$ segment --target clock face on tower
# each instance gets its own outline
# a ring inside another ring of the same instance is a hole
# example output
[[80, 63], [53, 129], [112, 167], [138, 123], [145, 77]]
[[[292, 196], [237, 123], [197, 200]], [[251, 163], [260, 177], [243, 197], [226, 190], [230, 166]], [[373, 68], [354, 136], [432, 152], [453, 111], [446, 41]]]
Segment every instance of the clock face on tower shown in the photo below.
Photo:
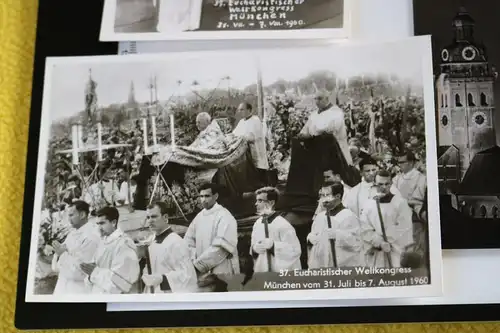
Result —
[[444, 61], [448, 61], [449, 57], [449, 53], [447, 49], [443, 49], [441, 53], [442, 60]]
[[469, 46], [468, 46], [464, 48], [462, 52], [462, 56], [465, 60], [469, 61], [474, 59], [476, 56], [476, 51], [473, 47]]
[[488, 120], [486, 115], [484, 112], [478, 111], [479, 112], [475, 112], [472, 116], [472, 119], [474, 123], [477, 127], [482, 127], [486, 125]]
[[449, 120], [447, 115], [446, 114], [442, 116], [441, 119], [441, 123], [443, 127], [447, 127], [449, 123]]

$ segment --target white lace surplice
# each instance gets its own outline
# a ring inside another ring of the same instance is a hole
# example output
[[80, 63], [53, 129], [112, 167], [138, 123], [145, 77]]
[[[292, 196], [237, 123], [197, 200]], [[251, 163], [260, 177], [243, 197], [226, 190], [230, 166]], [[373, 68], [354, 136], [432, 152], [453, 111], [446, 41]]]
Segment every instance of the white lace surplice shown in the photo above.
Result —
[[425, 175], [416, 169], [415, 168], [406, 174], [400, 173], [394, 178], [393, 183], [395, 186], [406, 200], [410, 201], [411, 200], [419, 203], [415, 205], [414, 209], [417, 214], [419, 213], [424, 203], [427, 185], [427, 180]]
[[264, 129], [263, 125], [258, 116], [254, 115], [247, 119], [241, 119], [238, 123], [236, 127], [233, 131], [233, 134], [245, 138], [248, 142], [249, 146], [255, 167], [261, 169], [269, 170], [269, 164], [267, 156]]
[[133, 285], [139, 278], [140, 270], [136, 247], [132, 239], [130, 238], [119, 229], [117, 229], [109, 236], [103, 239], [98, 248], [94, 257], [94, 262], [97, 266], [86, 281], [91, 285], [92, 294], [117, 294], [128, 293], [131, 289]]
[[[400, 267], [400, 263], [401, 255], [404, 251], [405, 247], [413, 242], [413, 233], [412, 212], [405, 199], [396, 194], [392, 199], [390, 203], [381, 203], [380, 205], [387, 241], [391, 246], [392, 250], [390, 253], [392, 263], [392, 267]], [[365, 257], [368, 267], [389, 267], [389, 263], [384, 252], [377, 250], [373, 250], [373, 244], [383, 241], [382, 227], [377, 208], [376, 201], [372, 199], [368, 201], [363, 210], [360, 218], [361, 222], [362, 237], [366, 244], [366, 253]]]
[[[162, 291], [159, 285], [155, 289], [155, 293], [189, 293], [197, 291], [197, 278], [195, 270], [190, 257], [190, 251], [185, 241], [176, 233], [172, 232], [164, 239], [162, 243], [154, 243], [150, 245], [149, 252], [151, 261], [152, 273], [166, 276], [170, 287], [169, 291]], [[145, 288], [145, 293], [149, 293], [149, 288]]]
[[[337, 233], [337, 237], [335, 240], [335, 254], [338, 267], [345, 267], [364, 266], [364, 253], [362, 253], [363, 245], [360, 233], [360, 224], [358, 218], [348, 209], [344, 209], [334, 216], [330, 217], [332, 227]], [[328, 222], [325, 210], [317, 215], [312, 224], [311, 231], [307, 238], [313, 244], [308, 251], [308, 264], [309, 268], [319, 268], [334, 267], [333, 255], [330, 241], [325, 231], [328, 227]], [[316, 243], [312, 241], [312, 237], [318, 240]]]
[[339, 144], [345, 158], [348, 164], [352, 166], [353, 162], [349, 147], [347, 133], [345, 123], [344, 112], [337, 106], [332, 106], [332, 107], [320, 113], [318, 111], [314, 111], [310, 114], [309, 118], [300, 133], [312, 135], [313, 136], [318, 136], [325, 133], [331, 134], [335, 137]]
[[[344, 196], [343, 201], [344, 206], [349, 209], [358, 217], [360, 217], [362, 213], [363, 207], [369, 200], [374, 198], [378, 191], [373, 183], [369, 183], [362, 179], [362, 181], [354, 187]], [[392, 185], [390, 190], [392, 194], [397, 195], [401, 195], [398, 189], [393, 185]]]
[[[274, 252], [271, 258], [271, 269], [274, 273], [284, 269], [290, 270], [301, 269], [301, 264], [300, 260], [301, 252], [301, 246], [294, 228], [287, 220], [280, 216], [277, 216], [272, 222], [268, 224], [269, 238], [273, 240], [274, 244]], [[260, 217], [255, 223], [253, 227], [251, 239], [251, 245], [252, 249], [257, 242], [265, 239], [265, 226]], [[259, 254], [255, 260], [254, 267], [254, 272], [267, 272], [268, 270], [267, 253]]]
[[227, 209], [216, 203], [210, 210], [204, 209], [193, 219], [184, 237], [191, 251], [191, 257], [194, 261], [194, 265], [201, 273], [226, 274], [239, 274], [240, 270], [239, 263], [237, 245], [238, 241], [237, 228], [237, 222]]
[[91, 263], [100, 242], [100, 236], [97, 228], [95, 224], [91, 222], [87, 222], [86, 224], [78, 229], [71, 230], [63, 244], [67, 246], [67, 251], [60, 256], [54, 255], [52, 265], [52, 269], [58, 273], [58, 280], [54, 291], [54, 295], [65, 295], [87, 293], [91, 290], [85, 282], [86, 275], [80, 268], [81, 263]]

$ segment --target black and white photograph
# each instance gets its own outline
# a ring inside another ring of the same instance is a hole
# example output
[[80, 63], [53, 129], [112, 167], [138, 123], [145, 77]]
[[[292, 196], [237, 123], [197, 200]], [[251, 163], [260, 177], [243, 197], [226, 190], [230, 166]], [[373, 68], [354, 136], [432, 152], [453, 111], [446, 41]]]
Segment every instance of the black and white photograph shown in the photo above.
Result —
[[104, 5], [100, 38], [101, 41], [182, 40], [253, 39], [287, 39], [308, 38], [315, 39], [348, 38], [352, 32], [357, 0], [187, 0], [183, 1], [167, 0], [106, 0]]
[[26, 302], [101, 302], [244, 301], [419, 297], [442, 295], [441, 254], [432, 71], [430, 36], [383, 43], [355, 43], [268, 51], [172, 53], [142, 55], [47, 58], [34, 210]]
[[414, 1], [415, 15], [415, 34], [420, 35], [432, 34], [438, 152], [439, 187], [443, 238], [443, 245], [447, 248], [500, 248], [500, 227], [498, 223], [500, 216], [500, 174], [498, 170], [500, 163], [500, 135], [496, 132], [500, 125], [500, 117], [496, 114], [495, 105], [500, 99], [500, 84], [498, 80], [498, 66], [500, 62], [500, 27], [498, 23], [500, 16], [500, 3], [496, 1], [446, 0], [438, 3], [428, 0]]

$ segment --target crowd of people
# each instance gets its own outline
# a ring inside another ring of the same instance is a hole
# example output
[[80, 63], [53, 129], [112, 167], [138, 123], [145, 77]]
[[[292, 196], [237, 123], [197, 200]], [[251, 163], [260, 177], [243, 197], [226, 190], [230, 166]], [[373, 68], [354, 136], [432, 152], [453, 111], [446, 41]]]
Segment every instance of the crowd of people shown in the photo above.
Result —
[[[421, 98], [410, 96], [403, 98], [373, 98], [369, 100], [334, 103], [329, 92], [317, 91], [306, 104], [304, 96], [274, 96], [264, 102], [264, 122], [259, 118], [251, 104], [243, 102], [236, 109], [214, 105], [209, 112], [183, 112], [176, 118], [182, 143], [188, 145], [204, 135], [212, 145], [221, 137], [229, 134], [243, 137], [247, 142], [255, 167], [262, 170], [277, 169], [280, 181], [286, 181], [291, 158], [291, 139], [307, 140], [318, 135], [333, 135], [338, 142], [343, 159], [359, 171], [362, 181], [354, 186], [349, 186], [331, 170], [324, 170], [324, 183], [318, 194], [319, 202], [307, 240], [308, 248], [308, 268], [355, 266], [383, 267], [426, 266], [427, 244], [427, 183], [425, 173], [425, 135], [423, 103]], [[49, 150], [49, 166], [46, 172], [45, 204], [47, 215], [40, 234], [39, 251], [52, 259], [51, 269], [59, 275], [55, 293], [78, 293], [91, 290], [102, 293], [202, 291], [213, 274], [239, 274], [237, 223], [231, 211], [217, 203], [219, 189], [212, 183], [193, 190], [192, 196], [200, 211], [182, 238], [170, 230], [168, 220], [173, 216], [172, 205], [160, 200], [148, 207], [147, 214], [150, 228], [156, 235], [154, 241], [138, 246], [118, 229], [119, 218], [116, 206], [128, 204], [133, 198], [134, 176], [127, 181], [127, 175], [136, 172], [144, 153], [140, 123], [136, 122], [129, 130], [111, 130], [104, 134], [103, 142], [111, 143], [126, 142], [132, 147], [107, 151], [100, 167], [91, 153], [81, 163], [81, 171], [89, 175], [95, 167], [100, 183], [90, 195], [82, 193], [81, 179], [72, 172], [70, 157], [55, 152], [71, 143], [66, 139], [52, 140]], [[250, 248], [255, 272], [300, 268], [301, 245], [291, 224], [273, 210], [281, 194], [277, 189], [266, 187], [255, 192], [255, 206], [259, 217], [253, 227]], [[148, 250], [151, 273], [146, 273], [140, 262], [145, 246]], [[53, 219], [62, 209], [72, 225], [54, 223]], [[211, 121], [222, 115], [230, 120], [228, 129]], [[97, 218], [97, 228], [84, 227], [87, 223], [92, 212]], [[169, 130], [158, 130], [159, 140], [169, 141]], [[86, 249], [79, 248], [79, 243], [89, 245]], [[234, 125], [235, 114], [241, 119]], [[95, 197], [100, 197], [100, 204], [95, 204]], [[108, 253], [119, 253], [116, 259]]]

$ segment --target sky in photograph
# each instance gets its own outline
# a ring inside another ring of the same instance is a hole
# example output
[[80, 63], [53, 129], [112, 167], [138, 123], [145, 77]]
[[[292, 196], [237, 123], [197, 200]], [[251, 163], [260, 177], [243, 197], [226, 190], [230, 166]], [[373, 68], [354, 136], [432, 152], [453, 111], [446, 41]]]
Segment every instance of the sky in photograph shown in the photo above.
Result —
[[365, 74], [397, 74], [400, 78], [412, 80], [416, 84], [422, 84], [422, 51], [421, 44], [409, 39], [393, 43], [387, 43], [352, 46], [346, 43], [336, 46], [329, 53], [319, 49], [312, 49], [300, 52], [286, 52], [276, 51], [263, 55], [260, 62], [264, 85], [273, 83], [280, 78], [287, 80], [298, 80], [306, 76], [313, 71], [322, 70], [329, 70], [344, 78]]
[[[134, 61], [124, 61], [122, 56], [85, 58], [69, 63], [59, 63], [52, 69], [50, 114], [52, 120], [60, 120], [84, 109], [85, 89], [91, 68], [93, 79], [97, 84], [98, 105], [105, 106], [115, 103], [127, 102], [132, 80], [134, 84], [136, 100], [140, 102], [149, 101], [150, 93], [148, 86], [150, 77], [156, 74], [158, 89], [158, 100], [167, 100], [173, 95], [181, 95], [189, 93], [195, 88], [192, 83], [196, 80], [199, 84], [195, 89], [212, 89], [218, 86], [224, 89], [229, 87], [241, 89], [257, 82], [257, 61], [253, 54], [247, 53], [219, 54], [206, 57], [194, 54], [190, 57], [176, 58], [164, 58], [158, 55], [145, 57], [134, 56]], [[422, 51], [421, 44], [408, 40], [396, 43], [380, 44], [371, 44], [367, 46], [348, 46], [344, 44], [327, 49], [291, 49], [280, 51], [265, 51], [259, 55], [259, 64], [262, 71], [263, 84], [268, 85], [280, 79], [289, 81], [298, 80], [317, 70], [329, 70], [343, 77], [373, 73], [395, 74], [406, 79], [411, 79], [420, 84], [422, 75], [421, 66]], [[230, 80], [222, 80], [229, 75]]]

